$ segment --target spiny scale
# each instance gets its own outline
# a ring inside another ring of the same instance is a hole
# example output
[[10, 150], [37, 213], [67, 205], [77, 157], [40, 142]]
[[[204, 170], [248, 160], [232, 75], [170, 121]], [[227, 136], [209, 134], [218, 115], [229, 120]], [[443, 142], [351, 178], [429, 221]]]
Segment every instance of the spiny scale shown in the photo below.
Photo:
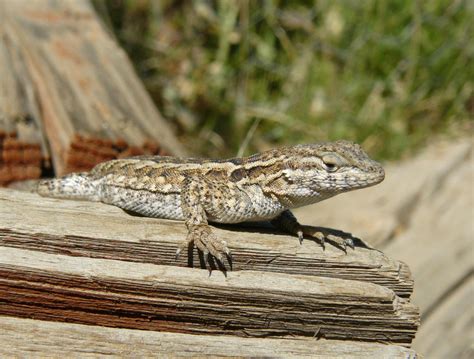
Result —
[[[297, 235], [301, 239], [306, 232], [291, 213], [290, 209], [324, 200], [337, 194], [374, 185], [384, 180], [384, 171], [380, 164], [370, 159], [360, 146], [347, 141], [301, 145], [270, 150], [250, 157], [221, 160], [199, 159], [187, 159], [171, 157], [145, 156], [114, 160], [99, 164], [89, 173], [71, 174], [61, 178], [41, 181], [37, 190], [42, 196], [99, 201], [150, 217], [184, 220], [190, 233], [178, 253], [192, 241], [206, 255], [210, 253], [220, 261], [230, 253], [225, 242], [215, 237], [207, 222], [232, 223], [251, 221], [270, 220], [277, 226]], [[321, 234], [310, 233], [322, 241]], [[352, 244], [343, 240], [342, 245]]]

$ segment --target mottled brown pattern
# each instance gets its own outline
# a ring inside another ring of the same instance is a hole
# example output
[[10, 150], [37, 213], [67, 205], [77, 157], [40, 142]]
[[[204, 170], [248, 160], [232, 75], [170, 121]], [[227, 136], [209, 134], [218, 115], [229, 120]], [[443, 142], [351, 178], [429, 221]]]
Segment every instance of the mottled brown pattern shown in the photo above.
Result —
[[[320, 233], [310, 233], [296, 221], [289, 209], [321, 201], [341, 193], [377, 184], [383, 180], [384, 172], [380, 164], [370, 159], [360, 146], [346, 141], [278, 148], [248, 157], [216, 160], [206, 159], [190, 159], [154, 156], [143, 156], [109, 161], [98, 165], [88, 174], [73, 174], [60, 179], [43, 181], [39, 186], [39, 193], [46, 196], [82, 199], [104, 202], [148, 216], [184, 220], [190, 233], [177, 253], [194, 243], [207, 257], [210, 253], [221, 263], [230, 253], [226, 243], [215, 237], [207, 222], [232, 223], [248, 221], [270, 220], [278, 226], [298, 236], [301, 241], [304, 234], [318, 238], [324, 244], [325, 237]], [[342, 240], [341, 245], [353, 245], [350, 241]]]
[[243, 168], [237, 168], [236, 170], [232, 171], [230, 177], [232, 181], [237, 182], [241, 180], [246, 177], [247, 177], [247, 171]]

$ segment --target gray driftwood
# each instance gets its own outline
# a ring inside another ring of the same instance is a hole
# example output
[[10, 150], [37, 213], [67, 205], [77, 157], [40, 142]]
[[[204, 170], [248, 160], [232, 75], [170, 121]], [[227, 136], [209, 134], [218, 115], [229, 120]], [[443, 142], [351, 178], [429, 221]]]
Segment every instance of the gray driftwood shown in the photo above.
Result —
[[68, 256], [0, 246], [0, 294], [3, 304], [0, 308], [0, 314], [5, 315], [118, 327], [199, 334], [250, 336], [301, 336], [331, 339], [346, 339], [394, 343], [410, 345], [418, 326], [418, 312], [416, 307], [387, 288], [370, 283], [312, 276], [294, 275], [268, 272], [238, 271], [231, 273], [226, 277], [218, 272], [208, 277], [204, 271], [187, 268]]
[[[129, 328], [200, 334], [250, 336], [309, 337], [384, 342], [410, 346], [419, 322], [418, 309], [389, 288], [370, 282], [398, 283], [394, 273], [400, 271], [400, 264], [387, 258], [377, 251], [358, 247], [347, 255], [335, 248], [328, 248], [325, 252], [316, 244], [308, 241], [301, 246], [295, 237], [248, 231], [244, 228], [232, 231], [220, 229], [216, 232], [228, 241], [235, 254], [235, 270], [226, 276], [217, 270], [209, 277], [206, 271], [185, 267], [186, 260], [174, 266], [173, 253], [177, 244], [186, 235], [183, 223], [130, 216], [117, 208], [97, 203], [68, 201], [43, 198], [31, 193], [2, 189], [0, 193], [0, 297], [3, 303], [0, 314], [12, 316]], [[340, 278], [364, 279], [357, 281]]]
[[134, 357], [155, 357], [162, 356], [237, 357], [332, 358], [385, 358], [416, 359], [415, 351], [400, 346], [348, 341], [317, 340], [312, 338], [303, 340], [246, 338], [231, 336], [220, 337], [203, 335], [193, 335], [90, 326], [6, 317], [0, 317], [0, 355], [4, 357], [29, 357], [36, 356], [40, 353], [48, 353], [48, 357], [63, 357], [67, 356], [78, 357], [90, 356]]
[[[177, 262], [174, 257], [177, 246], [186, 236], [186, 228], [182, 222], [130, 216], [118, 208], [98, 203], [69, 201], [43, 198], [35, 194], [0, 189], [0, 245], [42, 251], [52, 253], [164, 265], [187, 266], [188, 260], [185, 253]], [[234, 255], [233, 268], [235, 272], [240, 269], [310, 275], [354, 280], [378, 284], [391, 289], [401, 297], [409, 297], [413, 288], [413, 282], [408, 268], [405, 264], [389, 258], [379, 251], [361, 246], [348, 250], [347, 254], [329, 244], [324, 251], [318, 243], [306, 239], [301, 246], [295, 237], [261, 228], [230, 227], [216, 228], [216, 234], [227, 241]], [[200, 260], [195, 252], [194, 266], [200, 267]]]

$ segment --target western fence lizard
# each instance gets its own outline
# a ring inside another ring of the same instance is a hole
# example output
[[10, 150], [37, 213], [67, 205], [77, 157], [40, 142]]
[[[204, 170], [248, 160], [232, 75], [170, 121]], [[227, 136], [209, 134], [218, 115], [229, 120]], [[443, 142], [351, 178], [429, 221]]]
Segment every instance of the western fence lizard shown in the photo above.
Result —
[[[230, 263], [230, 252], [225, 241], [218, 239], [207, 222], [228, 223], [270, 220], [273, 225], [298, 236], [301, 244], [304, 236], [316, 237], [324, 247], [325, 235], [297, 222], [290, 209], [322, 201], [337, 194], [374, 185], [384, 180], [384, 171], [380, 164], [369, 158], [359, 145], [345, 141], [278, 148], [248, 157], [221, 160], [177, 158], [173, 157], [143, 156], [113, 160], [99, 164], [87, 173], [74, 173], [58, 179], [41, 180], [37, 191], [43, 196], [98, 201], [146, 216], [186, 221], [188, 236], [177, 249], [177, 257], [184, 248], [192, 248], [193, 244], [203, 252], [207, 264], [209, 253], [222, 263], [226, 256]], [[340, 245], [354, 247], [351, 239], [341, 239]]]

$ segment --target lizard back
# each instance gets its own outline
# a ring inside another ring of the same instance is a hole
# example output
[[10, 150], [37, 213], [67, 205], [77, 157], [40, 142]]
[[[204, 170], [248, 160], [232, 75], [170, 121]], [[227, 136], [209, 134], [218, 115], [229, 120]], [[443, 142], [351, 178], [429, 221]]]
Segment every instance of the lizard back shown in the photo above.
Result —
[[227, 223], [275, 218], [284, 210], [318, 202], [341, 193], [373, 185], [383, 180], [384, 172], [380, 164], [370, 159], [358, 145], [345, 141], [278, 148], [247, 157], [217, 160], [155, 156], [142, 156], [113, 160], [99, 164], [88, 173], [71, 174], [58, 179], [41, 181], [37, 191], [44, 196], [100, 201], [148, 216], [173, 219], [186, 219], [183, 214], [182, 195], [184, 190], [204, 207], [209, 220]]

